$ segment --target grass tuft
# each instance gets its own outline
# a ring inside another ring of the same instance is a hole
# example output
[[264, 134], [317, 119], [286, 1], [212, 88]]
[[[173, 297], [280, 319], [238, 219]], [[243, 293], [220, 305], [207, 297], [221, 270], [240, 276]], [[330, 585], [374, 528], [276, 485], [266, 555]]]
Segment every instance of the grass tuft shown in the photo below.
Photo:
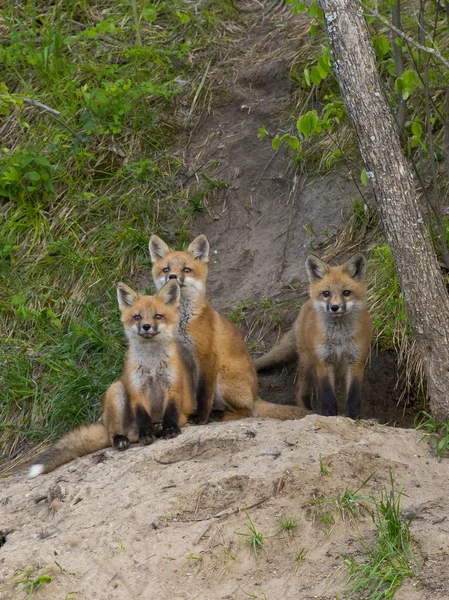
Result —
[[441, 462], [442, 458], [449, 456], [449, 421], [443, 422], [438, 422], [434, 416], [424, 411], [422, 411], [415, 416], [415, 429], [424, 431], [429, 440], [429, 443], [431, 447], [435, 452], [438, 462]]
[[403, 521], [401, 514], [401, 499], [404, 494], [402, 490], [397, 490], [390, 472], [390, 488], [388, 492], [384, 490], [379, 500], [373, 499], [372, 503], [374, 508], [372, 516], [376, 531], [375, 540], [371, 543], [359, 539], [366, 556], [363, 560], [359, 560], [349, 556], [342, 557], [349, 572], [348, 587], [345, 592], [350, 598], [368, 600], [385, 600], [394, 596], [395, 591], [405, 579], [415, 575], [414, 558], [412, 547], [412, 537], [410, 529], [411, 518]]
[[249, 533], [243, 532], [235, 532], [246, 540], [250, 547], [253, 553], [256, 560], [258, 559], [258, 550], [265, 550], [265, 537], [263, 533], [257, 531], [255, 526], [250, 516], [246, 510], [244, 511], [249, 523], [248, 525]]

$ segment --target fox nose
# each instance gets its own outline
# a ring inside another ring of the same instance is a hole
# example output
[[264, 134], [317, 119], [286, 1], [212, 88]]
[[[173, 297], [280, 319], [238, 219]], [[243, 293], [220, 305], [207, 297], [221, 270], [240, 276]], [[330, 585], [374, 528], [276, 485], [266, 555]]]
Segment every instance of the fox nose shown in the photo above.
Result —
[[147, 332], [151, 329], [151, 324], [146, 323], [142, 325], [143, 330]]
[[340, 308], [338, 304], [333, 304], [335, 305], [331, 305], [331, 307], [330, 307], [333, 312], [338, 312], [339, 308]]
[[170, 274], [168, 279], [170, 280], [171, 279], [177, 279], [177, 275], [175, 274]]

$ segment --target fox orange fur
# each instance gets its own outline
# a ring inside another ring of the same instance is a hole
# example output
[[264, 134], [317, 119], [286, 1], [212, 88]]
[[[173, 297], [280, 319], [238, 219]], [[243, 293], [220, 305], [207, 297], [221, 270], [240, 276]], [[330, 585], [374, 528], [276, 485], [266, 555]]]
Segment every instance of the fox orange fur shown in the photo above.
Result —
[[295, 419], [305, 415], [298, 407], [277, 405], [260, 400], [257, 395], [257, 376], [250, 354], [238, 329], [231, 323], [212, 308], [206, 297], [206, 283], [210, 247], [206, 235], [201, 235], [194, 239], [185, 252], [171, 250], [159, 236], [152, 235], [149, 244], [150, 254], [153, 265], [152, 272], [154, 281], [158, 290], [172, 279], [177, 280], [181, 287], [180, 319], [177, 338], [191, 373], [196, 405], [194, 421], [198, 423], [206, 423], [211, 416], [212, 409], [215, 409], [214, 416], [219, 414], [221, 419], [228, 420], [253, 416], [260, 416], [284, 419]]
[[307, 409], [312, 409], [311, 399], [313, 388], [317, 389], [323, 415], [337, 415], [337, 407], [335, 387], [337, 377], [342, 377], [345, 385], [346, 399], [346, 415], [354, 419], [360, 415], [361, 399], [361, 390], [366, 362], [369, 354], [373, 330], [371, 318], [364, 304], [366, 292], [364, 281], [366, 268], [366, 260], [362, 254], [357, 254], [341, 266], [332, 267], [310, 253], [306, 260], [306, 268], [310, 284], [310, 299], [305, 302], [293, 327], [270, 352], [255, 361], [256, 369], [259, 371], [287, 363], [297, 358], [298, 362], [297, 401], [301, 400]]
[[129, 344], [126, 360], [121, 377], [108, 388], [103, 401], [102, 423], [93, 424], [79, 428], [63, 437], [40, 456], [29, 472], [30, 478], [48, 472], [77, 457], [111, 446], [121, 450], [128, 448], [131, 442], [152, 443], [156, 436], [154, 422], [162, 422], [162, 437], [169, 438], [178, 435], [193, 411], [194, 406], [190, 376], [175, 339], [178, 323], [178, 314], [181, 292], [177, 281], [170, 280], [155, 297], [140, 295], [124, 284], [119, 284], [117, 294], [122, 320]]

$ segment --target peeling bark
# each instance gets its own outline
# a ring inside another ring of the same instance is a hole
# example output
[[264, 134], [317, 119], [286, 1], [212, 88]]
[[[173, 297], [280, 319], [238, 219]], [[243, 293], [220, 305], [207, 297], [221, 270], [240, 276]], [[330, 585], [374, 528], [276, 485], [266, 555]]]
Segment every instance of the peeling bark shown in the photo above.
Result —
[[423, 362], [426, 376], [432, 412], [437, 419], [449, 420], [449, 299], [430, 237], [425, 225], [411, 171], [402, 151], [392, 115], [384, 93], [361, 6], [352, 0], [319, 0], [325, 17], [327, 32], [333, 55], [335, 71], [340, 85], [342, 96], [357, 135], [359, 148], [375, 193], [377, 207], [380, 214], [386, 239], [390, 247], [407, 307], [408, 314]]

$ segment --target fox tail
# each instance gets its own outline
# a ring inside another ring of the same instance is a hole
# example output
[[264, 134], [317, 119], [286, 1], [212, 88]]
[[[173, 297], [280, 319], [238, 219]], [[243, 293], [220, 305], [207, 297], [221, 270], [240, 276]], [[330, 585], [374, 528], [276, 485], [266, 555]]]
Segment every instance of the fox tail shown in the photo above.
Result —
[[33, 478], [41, 474], [50, 472], [58, 467], [75, 459], [93, 452], [101, 450], [110, 446], [110, 442], [107, 430], [103, 424], [98, 423], [80, 427], [62, 437], [39, 456], [31, 467], [28, 473], [29, 478]]
[[258, 358], [254, 361], [257, 372], [258, 371], [269, 369], [289, 363], [296, 359], [298, 355], [296, 348], [294, 329], [290, 329], [281, 339], [278, 344], [271, 349], [267, 354]]

